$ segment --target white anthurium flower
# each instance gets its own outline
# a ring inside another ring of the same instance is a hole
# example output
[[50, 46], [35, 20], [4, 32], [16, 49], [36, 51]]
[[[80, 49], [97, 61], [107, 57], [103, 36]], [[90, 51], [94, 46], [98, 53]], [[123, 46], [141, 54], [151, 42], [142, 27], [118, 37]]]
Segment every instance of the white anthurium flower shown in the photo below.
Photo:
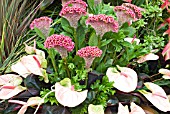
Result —
[[162, 68], [160, 70], [159, 68], [159, 73], [163, 74], [163, 78], [166, 79], [170, 79], [170, 70]]
[[0, 78], [0, 89], [1, 87], [2, 86], [16, 86], [21, 84], [22, 83], [22, 79], [19, 75], [11, 74], [4, 74], [6, 75], [1, 75]]
[[88, 114], [104, 114], [104, 110], [102, 105], [96, 105], [90, 104], [88, 107]]
[[23, 105], [17, 114], [25, 114], [26, 111], [29, 106], [33, 106], [38, 105], [44, 103], [44, 99], [43, 101], [42, 98], [38, 97], [32, 97], [30, 98], [29, 98], [27, 102], [25, 102], [17, 100], [10, 100], [7, 102], [14, 103], [15, 103]]
[[143, 84], [152, 92], [148, 92], [145, 90], [139, 90], [139, 92], [143, 94], [155, 107], [164, 112], [170, 111], [170, 103], [168, 98], [164, 90], [159, 86], [151, 82], [147, 82]]
[[80, 91], [82, 92], [75, 91], [73, 86], [70, 87], [71, 83], [71, 80], [68, 78], [63, 79], [65, 80], [61, 80], [63, 81], [59, 83], [58, 81], [55, 85], [55, 96], [58, 102], [64, 106], [70, 107], [74, 107], [79, 105], [80, 104], [86, 99], [88, 90]]
[[114, 81], [114, 82], [113, 86], [119, 90], [125, 92], [130, 92], [135, 90], [137, 86], [137, 80], [138, 82], [137, 74], [134, 70], [126, 67], [121, 67], [117, 66], [118, 70], [115, 68], [108, 68], [106, 74], [109, 80], [110, 81]]
[[41, 60], [40, 56], [36, 55], [26, 55], [28, 56], [23, 56], [17, 63], [12, 65], [11, 68], [11, 70], [17, 73], [23, 77], [25, 78], [30, 74], [32, 73], [36, 75], [43, 76], [46, 83], [48, 83], [49, 79], [48, 81], [48, 77], [45, 70], [42, 68], [43, 61]]
[[0, 92], [0, 99], [9, 99], [14, 96], [23, 91], [26, 90], [26, 87], [24, 87], [19, 85], [17, 86], [5, 86], [1, 87]]
[[136, 42], [136, 46], [137, 45], [140, 43], [140, 39], [134, 38], [125, 38], [124, 41], [126, 41], [130, 43]]
[[125, 106], [124, 106], [120, 103], [119, 102], [118, 113], [116, 114], [146, 114], [142, 108], [134, 103], [135, 102], [131, 102], [130, 108], [131, 110], [130, 112], [127, 105]]
[[151, 53], [147, 54], [143, 56], [139, 57], [139, 60], [138, 58], [137, 63], [141, 63], [151, 60], [158, 60], [159, 58], [159, 56], [154, 54], [155, 53]]

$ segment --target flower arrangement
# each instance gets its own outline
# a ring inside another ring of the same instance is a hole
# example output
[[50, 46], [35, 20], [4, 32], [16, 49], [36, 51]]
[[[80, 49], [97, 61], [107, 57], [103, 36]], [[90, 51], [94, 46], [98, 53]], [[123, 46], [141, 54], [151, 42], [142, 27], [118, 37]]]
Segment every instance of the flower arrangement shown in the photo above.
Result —
[[[85, 2], [81, 0], [71, 0], [69, 1], [62, 1], [62, 8], [59, 14], [61, 17], [55, 20], [45, 16], [33, 20], [30, 26], [31, 31], [37, 35], [33, 45], [29, 45], [25, 43], [25, 55], [21, 56], [19, 60], [13, 63], [10, 67], [11, 72], [0, 76], [0, 95], [1, 103], [8, 103], [9, 106], [16, 105], [16, 107], [12, 109], [19, 114], [29, 113], [30, 109], [32, 109], [31, 113], [36, 114], [42, 113], [67, 114], [107, 114], [111, 113], [126, 114], [144, 114], [150, 111], [155, 114], [159, 112], [165, 112], [169, 113], [170, 109], [170, 103], [168, 93], [165, 88], [166, 83], [169, 88], [170, 83], [169, 80], [170, 78], [169, 63], [165, 63], [169, 60], [169, 43], [161, 47], [161, 54], [155, 44], [148, 39], [151, 37], [142, 38], [138, 31], [145, 26], [145, 23], [142, 24], [142, 18], [148, 16], [146, 7], [139, 6], [132, 4], [134, 0], [122, 0], [127, 2], [113, 8], [112, 6], [101, 3], [101, 1], [95, 6], [96, 0], [92, 2]], [[152, 65], [149, 67], [154, 67], [157, 74], [149, 73], [144, 69], [149, 63], [156, 62], [158, 65], [158, 61], [165, 64], [161, 66], [157, 65], [156, 68]], [[61, 29], [60, 31], [56, 31], [56, 24], [60, 25]], [[104, 9], [111, 10], [115, 13], [109, 13]], [[160, 30], [162, 25], [157, 28]]]

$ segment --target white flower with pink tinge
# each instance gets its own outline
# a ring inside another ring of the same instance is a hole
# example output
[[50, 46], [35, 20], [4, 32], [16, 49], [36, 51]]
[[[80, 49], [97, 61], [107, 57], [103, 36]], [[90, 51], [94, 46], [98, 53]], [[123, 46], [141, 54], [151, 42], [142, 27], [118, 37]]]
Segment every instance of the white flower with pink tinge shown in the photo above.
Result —
[[155, 107], [164, 112], [170, 111], [170, 103], [168, 98], [164, 90], [159, 86], [151, 82], [147, 82], [143, 84], [152, 92], [148, 92], [145, 90], [139, 90], [139, 92], [143, 94]]
[[35, 27], [41, 30], [42, 33], [47, 37], [48, 37], [50, 26], [53, 21], [52, 19], [46, 16], [44, 16], [33, 20], [31, 24], [30, 23], [30, 28], [33, 29], [35, 28], [33, 27]]
[[86, 15], [86, 9], [81, 8], [77, 7], [63, 7], [62, 10], [61, 10], [59, 15], [67, 19], [72, 27], [77, 28], [78, 24], [78, 22], [81, 17]]
[[85, 68], [88, 69], [89, 69], [92, 63], [95, 58], [96, 57], [100, 57], [102, 53], [102, 49], [101, 51], [98, 47], [94, 46], [88, 46], [83, 48], [82, 47], [79, 51], [78, 49], [77, 55], [78, 55], [83, 58], [84, 58], [86, 64]]
[[163, 74], [163, 78], [166, 79], [170, 79], [170, 70], [168, 69], [161, 68], [160, 70], [159, 68], [159, 73]]
[[62, 35], [53, 34], [53, 35], [47, 38], [44, 44], [45, 47], [48, 48], [55, 48], [59, 53], [62, 58], [66, 58], [68, 56], [67, 52], [69, 52], [73, 50], [74, 48], [74, 42], [72, 42], [72, 39], [70, 37]]
[[125, 92], [130, 92], [135, 90], [137, 86], [138, 79], [137, 77], [137, 73], [132, 69], [125, 67], [121, 67], [117, 65], [117, 69], [115, 68], [108, 68], [106, 74], [109, 80], [110, 81], [114, 81], [114, 82], [113, 86], [119, 90]]
[[97, 35], [100, 35], [101, 38], [105, 33], [110, 31], [114, 32], [118, 32], [119, 26], [117, 21], [115, 20], [114, 19], [112, 16], [108, 16], [104, 14], [101, 14], [97, 15], [89, 15], [89, 16], [86, 22], [87, 25], [91, 25], [95, 30]]

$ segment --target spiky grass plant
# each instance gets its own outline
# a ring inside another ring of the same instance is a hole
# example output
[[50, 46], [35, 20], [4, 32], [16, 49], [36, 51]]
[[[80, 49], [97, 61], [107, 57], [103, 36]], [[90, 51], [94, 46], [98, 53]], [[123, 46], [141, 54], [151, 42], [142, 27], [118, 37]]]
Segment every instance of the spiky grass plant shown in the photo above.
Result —
[[8, 65], [10, 65], [10, 63], [16, 59], [17, 55], [18, 48], [22, 48], [20, 46], [25, 39], [23, 37], [26, 33], [26, 29], [27, 29], [30, 23], [34, 17], [39, 8], [40, 3], [44, 0], [0, 0], [0, 74], [4, 72]]

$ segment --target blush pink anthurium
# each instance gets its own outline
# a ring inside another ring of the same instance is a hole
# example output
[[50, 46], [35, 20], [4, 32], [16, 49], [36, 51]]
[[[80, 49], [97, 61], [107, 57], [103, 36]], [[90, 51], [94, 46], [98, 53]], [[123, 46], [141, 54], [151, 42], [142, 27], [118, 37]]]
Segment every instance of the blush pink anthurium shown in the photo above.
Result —
[[102, 105], [96, 105], [90, 104], [88, 107], [88, 114], [104, 114], [104, 110]]
[[44, 100], [42, 98], [38, 97], [33, 97], [29, 98], [27, 102], [25, 102], [17, 100], [10, 100], [7, 102], [19, 104], [23, 105], [17, 114], [25, 114], [26, 111], [29, 106], [33, 106], [41, 104], [45, 103], [44, 102]]
[[55, 86], [55, 96], [58, 102], [64, 106], [70, 107], [74, 107], [79, 105], [80, 104], [86, 99], [88, 90], [86, 90], [79, 92], [74, 90], [74, 86], [71, 85], [71, 80], [68, 78], [66, 78], [61, 81], [56, 83]]
[[162, 52], [163, 57], [164, 55], [165, 61], [170, 59], [170, 40], [168, 43], [164, 48]]
[[155, 53], [151, 53], [147, 54], [143, 56], [139, 57], [139, 60], [138, 58], [137, 63], [141, 63], [151, 60], [158, 60], [159, 58], [159, 56], [154, 54]]
[[121, 67], [117, 65], [117, 69], [115, 68], [108, 68], [106, 74], [109, 80], [110, 81], [114, 81], [114, 82], [113, 86], [119, 90], [125, 92], [130, 92], [135, 90], [137, 86], [137, 80], [138, 82], [137, 74], [134, 70], [126, 67]]
[[116, 114], [146, 114], [142, 108], [134, 103], [135, 102], [131, 102], [130, 108], [131, 110], [130, 112], [127, 105], [125, 106], [124, 106], [120, 103], [119, 102], [118, 113]]
[[128, 37], [123, 40], [126, 41], [130, 43], [131, 43], [135, 42], [137, 46], [140, 42], [140, 39], [134, 38], [128, 38]]
[[162, 68], [160, 70], [159, 68], [159, 73], [163, 74], [163, 78], [166, 79], [170, 79], [170, 70]]
[[159, 86], [151, 82], [147, 82], [143, 84], [152, 92], [148, 92], [145, 90], [139, 90], [139, 92], [143, 94], [155, 107], [164, 112], [170, 111], [170, 103], [168, 98], [164, 90]]
[[43, 76], [46, 83], [48, 83], [49, 79], [48, 81], [48, 75], [47, 77], [46, 70], [42, 68], [47, 65], [44, 65], [44, 61], [42, 61], [42, 57], [41, 57], [38, 55], [26, 55], [28, 56], [23, 56], [17, 63], [12, 65], [11, 68], [11, 70], [17, 73], [23, 77], [25, 78], [30, 74], [32, 73], [36, 75]]
[[22, 78], [20, 76], [13, 74], [8, 74], [4, 75], [1, 75], [0, 78], [0, 99], [8, 99], [16, 95], [26, 89], [25, 87], [20, 86], [20, 85], [22, 82]]

